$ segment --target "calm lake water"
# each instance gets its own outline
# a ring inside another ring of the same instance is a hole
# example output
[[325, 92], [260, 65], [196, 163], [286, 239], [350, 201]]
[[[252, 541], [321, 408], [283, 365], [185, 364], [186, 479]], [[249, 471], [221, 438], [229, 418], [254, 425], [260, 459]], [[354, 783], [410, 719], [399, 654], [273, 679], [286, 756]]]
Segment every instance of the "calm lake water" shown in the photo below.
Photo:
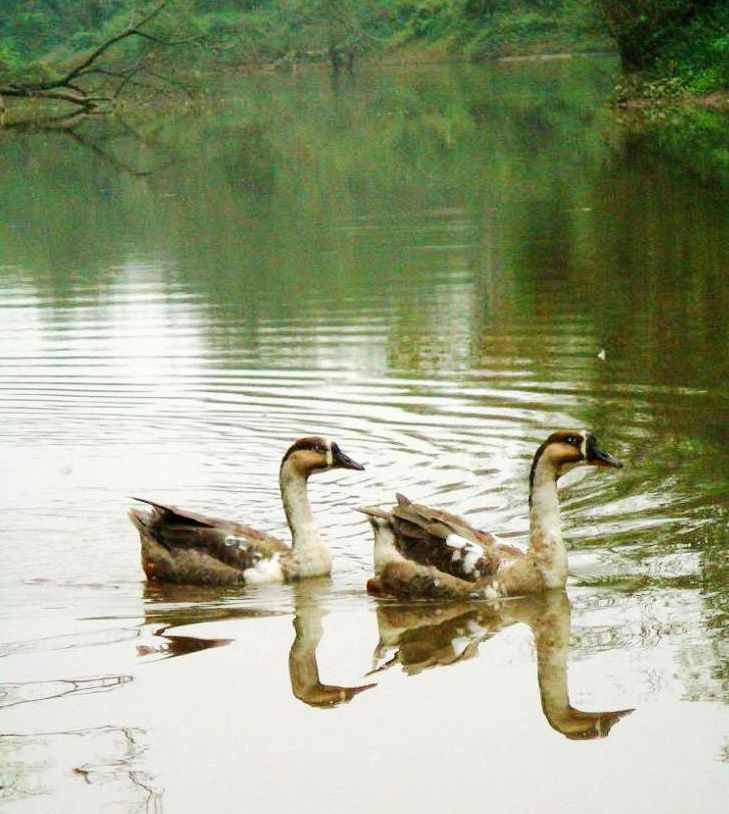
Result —
[[[323, 72], [231, 79], [200, 105], [86, 123], [72, 133], [0, 133], [0, 397], [2, 405], [0, 535], [0, 802], [11, 812], [379, 812], [457, 811], [725, 812], [729, 791], [728, 571], [729, 517], [729, 195], [633, 148], [606, 103], [616, 69], [610, 61], [367, 69], [334, 85]], [[527, 543], [527, 476], [534, 449], [554, 428], [589, 426], [626, 467], [620, 472], [574, 472], [563, 484], [563, 521], [573, 572], [566, 594], [528, 602], [400, 605], [369, 599], [363, 589], [371, 570], [371, 533], [357, 505], [392, 502], [396, 490], [455, 512], [522, 545]], [[312, 502], [336, 558], [332, 579], [235, 591], [151, 587], [142, 579], [137, 535], [125, 515], [133, 494], [240, 519], [286, 536], [277, 483], [279, 458], [294, 438], [313, 433], [330, 435], [367, 471], [330, 473], [311, 482]]]

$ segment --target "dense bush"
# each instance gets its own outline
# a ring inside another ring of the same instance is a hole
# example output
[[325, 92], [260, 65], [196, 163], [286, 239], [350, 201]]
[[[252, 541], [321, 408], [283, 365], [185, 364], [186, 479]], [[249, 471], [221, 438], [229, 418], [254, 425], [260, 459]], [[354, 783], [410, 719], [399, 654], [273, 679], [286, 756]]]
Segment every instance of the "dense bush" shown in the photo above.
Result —
[[666, 98], [688, 91], [701, 93], [729, 86], [729, 4], [722, 2], [682, 0], [598, 0], [607, 25], [617, 44], [627, 76], [624, 88], [627, 95], [638, 95], [652, 99]]
[[655, 61], [654, 70], [661, 76], [674, 76], [680, 79], [689, 90], [702, 93], [721, 88], [729, 88], [729, 4], [719, 3], [697, 15], [686, 25], [675, 31], [674, 36], [669, 39]]
[[729, 6], [725, 0], [594, 0], [617, 46], [626, 70], [659, 75], [678, 74], [690, 84], [698, 81], [711, 86], [727, 82], [727, 51], [729, 32]]
[[592, 0], [414, 0], [410, 2], [397, 2], [400, 23], [399, 42], [408, 38], [424, 40], [436, 38], [448, 42], [455, 53], [478, 59], [558, 50], [579, 51], [609, 48], [610, 43], [602, 28]]
[[0, 0], [0, 41], [11, 46], [20, 57], [34, 58], [82, 32], [88, 32], [91, 37], [119, 12], [131, 4], [122, 0], [89, 0], [83, 3], [59, 0], [38, 0], [20, 3], [15, 0]]
[[694, 0], [594, 0], [605, 22], [611, 35], [615, 39], [624, 67], [629, 70], [641, 70], [653, 65], [666, 43], [670, 39], [677, 27], [686, 23], [694, 14], [699, 3]]
[[589, 0], [534, 0], [521, 3], [491, 2], [487, 4], [495, 9], [488, 14], [472, 18], [470, 25], [461, 27], [456, 39], [467, 55], [477, 58], [556, 51], [584, 51], [603, 50], [610, 47], [610, 42], [599, 25], [599, 21]]

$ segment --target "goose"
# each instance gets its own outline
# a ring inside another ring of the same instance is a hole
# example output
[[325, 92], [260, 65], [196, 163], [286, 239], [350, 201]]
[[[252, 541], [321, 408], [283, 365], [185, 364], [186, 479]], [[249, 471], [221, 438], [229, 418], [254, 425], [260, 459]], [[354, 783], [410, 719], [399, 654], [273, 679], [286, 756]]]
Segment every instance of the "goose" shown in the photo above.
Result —
[[329, 575], [331, 571], [331, 555], [318, 530], [308, 501], [307, 482], [309, 475], [337, 468], [364, 470], [363, 466], [350, 458], [331, 440], [320, 437], [306, 437], [298, 440], [289, 447], [282, 459], [279, 475], [280, 492], [292, 538], [291, 548], [272, 535], [235, 522], [208, 517], [142, 498], [131, 498], [151, 506], [151, 511], [131, 508], [128, 515], [140, 534], [143, 569], [148, 580], [203, 585], [235, 585], [271, 582], [286, 582], [303, 578]]
[[559, 477], [578, 466], [622, 467], [622, 463], [599, 446], [593, 433], [588, 430], [561, 430], [551, 434], [535, 453], [529, 476], [530, 544], [526, 551], [502, 543], [495, 535], [474, 528], [463, 519], [447, 512], [414, 503], [397, 493], [397, 504], [390, 511], [368, 506], [358, 510], [367, 515], [374, 531], [374, 577], [367, 582], [367, 590], [371, 595], [404, 599], [418, 598], [449, 599], [468, 597], [485, 598], [537, 594], [550, 589], [564, 589], [567, 576], [567, 552], [561, 535], [557, 481]]

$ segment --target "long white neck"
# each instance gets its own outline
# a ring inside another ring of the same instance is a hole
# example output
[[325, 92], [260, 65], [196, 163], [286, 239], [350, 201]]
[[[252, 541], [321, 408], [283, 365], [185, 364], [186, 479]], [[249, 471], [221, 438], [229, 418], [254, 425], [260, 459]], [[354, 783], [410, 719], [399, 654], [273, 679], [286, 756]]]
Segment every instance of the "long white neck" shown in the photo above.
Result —
[[567, 570], [567, 553], [562, 538], [555, 466], [543, 455], [538, 461], [533, 472], [530, 495], [530, 542], [529, 555], [534, 558], [547, 588], [563, 588], [566, 582]]
[[287, 520], [292, 536], [293, 559], [296, 577], [325, 575], [331, 572], [331, 556], [320, 534], [309, 503], [307, 491], [307, 475], [298, 470], [292, 463], [286, 461], [281, 467], [279, 479], [282, 499]]

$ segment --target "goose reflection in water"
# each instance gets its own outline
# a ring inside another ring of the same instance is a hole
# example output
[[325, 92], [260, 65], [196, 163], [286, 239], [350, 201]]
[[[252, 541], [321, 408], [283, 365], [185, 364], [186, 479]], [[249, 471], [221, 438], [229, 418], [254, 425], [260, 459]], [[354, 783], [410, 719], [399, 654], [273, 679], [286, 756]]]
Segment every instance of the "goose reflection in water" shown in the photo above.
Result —
[[[543, 713], [552, 728], [571, 739], [589, 739], [607, 736], [616, 722], [634, 710], [630, 709], [595, 712], [580, 711], [570, 704], [567, 673], [571, 626], [569, 602], [565, 591], [553, 591], [543, 596], [507, 600], [494, 604], [485, 602], [380, 604], [377, 609], [379, 642], [375, 650], [375, 665], [368, 675], [372, 676], [398, 664], [410, 676], [426, 669], [453, 664], [477, 655], [480, 646], [505, 628], [520, 622], [528, 625], [532, 631], [537, 658], [537, 677]], [[372, 683], [350, 686], [321, 683], [317, 652], [323, 633], [323, 619], [327, 612], [322, 601], [331, 589], [331, 581], [314, 579], [293, 586], [295, 636], [289, 651], [288, 664], [291, 689], [296, 699], [312, 707], [327, 708], [350, 702], [355, 696], [378, 685]], [[286, 615], [286, 611], [270, 611], [232, 606], [198, 604], [211, 599], [211, 590], [200, 589], [197, 595], [185, 586], [146, 587], [146, 596], [155, 603], [146, 609], [146, 624], [160, 624], [153, 634], [164, 639], [159, 645], [138, 647], [139, 655], [163, 658], [187, 654], [230, 643], [232, 639], [195, 637], [169, 633], [171, 629], [201, 622]], [[162, 603], [186, 601], [184, 607], [166, 606]]]
[[323, 633], [322, 620], [326, 612], [322, 609], [320, 586], [310, 585], [295, 585], [296, 614], [294, 620], [295, 638], [289, 653], [289, 670], [292, 692], [297, 699], [311, 706], [318, 707], [331, 707], [348, 702], [356, 695], [375, 686], [375, 682], [357, 686], [345, 686], [322, 684], [320, 680], [316, 651]]
[[[154, 644], [137, 645], [137, 655], [144, 657], [168, 658], [192, 653], [229, 644], [235, 640], [228, 638], [212, 638], [175, 634], [167, 631], [188, 625], [233, 619], [256, 618], [285, 615], [283, 611], [266, 611], [249, 607], [229, 606], [219, 603], [227, 597], [239, 597], [238, 593], [214, 587], [195, 587], [163, 583], [145, 583], [144, 589], [145, 609], [145, 625], [155, 625], [152, 635], [156, 638]], [[203, 604], [212, 602], [217, 604]]]
[[[194, 588], [166, 584], [154, 585], [146, 584], [144, 598], [160, 605], [152, 605], [145, 611], [145, 624], [160, 624], [153, 635], [164, 640], [158, 644], [137, 646], [139, 656], [175, 657], [229, 644], [234, 639], [224, 638], [204, 638], [170, 633], [169, 630], [186, 625], [238, 618], [254, 618], [285, 615], [285, 611], [267, 611], [258, 609], [213, 605], [207, 607], [198, 603], [220, 597], [220, 588]], [[356, 695], [377, 685], [373, 683], [356, 686], [324, 685], [320, 680], [316, 651], [323, 633], [322, 620], [326, 613], [321, 604], [322, 594], [330, 591], [331, 585], [328, 579], [312, 579], [306, 584], [294, 585], [295, 616], [294, 621], [295, 638], [289, 652], [289, 674], [292, 692], [297, 699], [313, 707], [332, 707], [348, 702]], [[163, 602], [187, 602], [183, 607], [165, 607]]]
[[510, 600], [496, 604], [466, 603], [443, 605], [379, 605], [377, 612], [380, 639], [374, 654], [376, 665], [370, 675], [399, 664], [406, 673], [413, 675], [426, 669], [455, 663], [475, 656], [481, 644], [513, 624], [521, 622], [529, 626], [533, 635], [537, 658], [537, 674], [542, 710], [550, 726], [570, 739], [593, 739], [607, 736], [614, 724], [634, 710], [627, 709], [587, 713], [570, 705], [567, 677], [569, 642], [571, 627], [569, 602], [565, 591], [552, 591], [543, 596]]

